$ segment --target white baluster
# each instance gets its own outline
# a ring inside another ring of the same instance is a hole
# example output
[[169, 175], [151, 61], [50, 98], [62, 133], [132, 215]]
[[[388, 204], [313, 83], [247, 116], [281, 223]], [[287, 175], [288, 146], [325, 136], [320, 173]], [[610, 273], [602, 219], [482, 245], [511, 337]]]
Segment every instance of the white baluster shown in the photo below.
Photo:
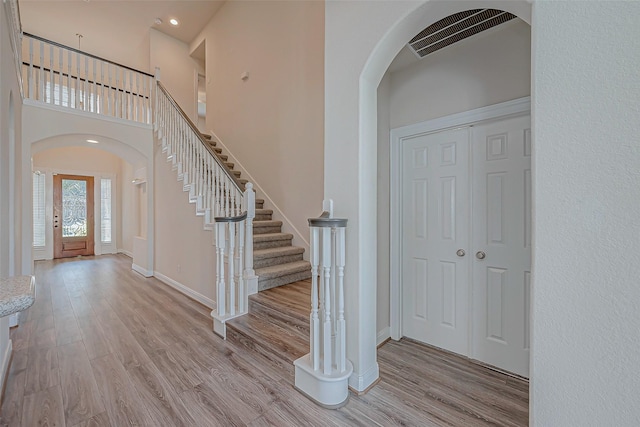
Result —
[[49, 49], [49, 103], [55, 104], [54, 95], [55, 88], [54, 79], [54, 46], [50, 44]]
[[35, 85], [34, 87], [35, 80], [33, 68], [34, 62], [33, 58], [34, 54], [33, 42], [34, 42], [32, 38], [29, 38], [29, 61], [28, 84], [29, 89], [28, 94], [29, 99], [36, 99], [34, 92]]
[[107, 114], [112, 116], [115, 115], [114, 112], [115, 95], [113, 91], [112, 82], [112, 66], [111, 64], [107, 64], [108, 82], [108, 89], [107, 104], [108, 102], [107, 111], [108, 109]]
[[229, 293], [229, 299], [230, 315], [236, 315], [235, 299], [236, 289], [235, 265], [234, 261], [235, 255], [235, 250], [236, 234], [235, 232], [236, 224], [237, 223], [233, 222], [228, 223], [229, 243], [228, 259]]
[[90, 102], [90, 96], [89, 91], [90, 85], [89, 60], [88, 56], [84, 56], [84, 68], [83, 91], [83, 111], [90, 111], [91, 107]]
[[41, 40], [39, 43], [40, 47], [39, 73], [39, 91], [38, 89], [39, 96], [39, 100], [45, 102], [45, 88], [44, 65], [44, 44]]
[[105, 98], [105, 80], [104, 67], [105, 63], [101, 61], [100, 66], [100, 86], [101, 84], [100, 93], [100, 101], [99, 103], [100, 109], [99, 113], [104, 114], [105, 114], [106, 107]]
[[128, 100], [127, 102], [128, 108], [126, 119], [133, 120], [133, 75], [131, 70], [130, 69], [128, 73], [129, 75], [129, 89], [127, 98]]
[[246, 283], [244, 279], [244, 270], [243, 265], [245, 241], [245, 221], [238, 223], [238, 236], [237, 259], [236, 263], [237, 267], [236, 271], [238, 287], [238, 298], [237, 302], [238, 306], [238, 313], [244, 313], [247, 309], [247, 305], [245, 300], [247, 297]]
[[114, 117], [121, 117], [121, 102], [120, 98], [121, 98], [120, 75], [120, 67], [114, 66], [115, 82], [114, 106]]
[[217, 274], [217, 314], [221, 316], [226, 316], [226, 305], [225, 294], [226, 292], [224, 268], [224, 255], [226, 243], [226, 224], [218, 222], [216, 225], [216, 242], [217, 264], [216, 268]]
[[345, 228], [340, 226], [337, 230], [336, 253], [337, 281], [338, 287], [337, 292], [338, 304], [338, 311], [337, 332], [338, 336], [337, 349], [337, 368], [338, 372], [344, 372], [346, 369], [346, 327], [344, 315], [344, 277], [345, 255]]
[[331, 356], [332, 352], [331, 339], [332, 332], [331, 303], [331, 291], [330, 287], [331, 279], [331, 228], [322, 228], [322, 257], [321, 261], [323, 270], [324, 306], [323, 328], [322, 335], [323, 341], [322, 345], [323, 371], [325, 375], [329, 375], [331, 372], [332, 360]]
[[311, 363], [314, 370], [318, 370], [320, 363], [320, 344], [318, 308], [318, 276], [319, 254], [319, 244], [318, 246], [319, 230], [315, 227], [310, 227], [311, 237], [310, 235], [311, 249], [310, 257], [312, 272], [311, 281], [312, 285], [311, 290], [311, 303], [310, 326], [310, 351]]
[[93, 75], [93, 79], [91, 87], [91, 108], [94, 113], [99, 113], [98, 108], [97, 80], [97, 61], [94, 57], [92, 65]]
[[73, 103], [72, 92], [73, 94], [72, 85], [71, 75], [72, 73], [72, 52], [68, 50], [67, 55], [67, 92], [68, 106], [69, 108], [73, 108]]
[[64, 54], [63, 49], [58, 49], [58, 57], [59, 83], [58, 87], [59, 91], [58, 93], [59, 99], [59, 105], [65, 106], [63, 95], [63, 88], [64, 84], [63, 80], [64, 76]]

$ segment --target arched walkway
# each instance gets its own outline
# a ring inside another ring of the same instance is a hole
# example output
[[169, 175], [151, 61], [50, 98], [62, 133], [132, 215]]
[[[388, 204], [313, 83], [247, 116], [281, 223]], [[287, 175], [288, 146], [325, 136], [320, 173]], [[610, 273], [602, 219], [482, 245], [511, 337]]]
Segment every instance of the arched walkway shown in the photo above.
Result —
[[376, 236], [377, 110], [376, 89], [387, 68], [402, 47], [423, 28], [447, 16], [464, 10], [485, 7], [505, 10], [530, 23], [531, 5], [525, 1], [501, 2], [490, 1], [476, 2], [424, 2], [420, 3], [390, 2], [327, 2], [325, 18], [325, 160], [325, 197], [335, 200], [336, 216], [349, 218], [351, 222], [347, 232], [348, 251], [346, 307], [348, 318], [348, 338], [347, 353], [355, 368], [349, 385], [356, 390], [366, 390], [378, 377], [376, 358], [376, 252], [377, 240]]

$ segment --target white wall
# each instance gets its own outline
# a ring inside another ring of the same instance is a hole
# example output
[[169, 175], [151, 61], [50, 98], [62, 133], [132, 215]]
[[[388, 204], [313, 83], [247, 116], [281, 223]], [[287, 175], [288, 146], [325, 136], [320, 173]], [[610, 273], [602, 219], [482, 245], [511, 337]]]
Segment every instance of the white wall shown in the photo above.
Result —
[[432, 119], [530, 95], [530, 25], [518, 19], [514, 20], [434, 53], [407, 67], [385, 75], [378, 89], [378, 255], [377, 330], [380, 335], [389, 324], [389, 208], [390, 204], [389, 181], [389, 166], [390, 148], [389, 129]]
[[183, 183], [177, 180], [177, 173], [166, 160], [166, 154], [158, 149], [155, 157], [156, 179], [155, 207], [156, 213], [155, 236], [155, 275], [162, 280], [181, 286], [182, 290], [201, 302], [210, 306], [215, 299], [215, 279], [216, 267], [215, 248], [213, 244], [213, 232], [204, 230], [204, 217], [196, 216], [195, 204], [188, 203], [188, 193], [183, 191]]
[[160, 68], [160, 80], [190, 119], [197, 124], [197, 95], [196, 90], [197, 86], [197, 73], [199, 69], [198, 62], [189, 56], [189, 45], [156, 30], [150, 29], [150, 59], [151, 69]]
[[[14, 275], [29, 274], [33, 271], [29, 256], [25, 256], [25, 252], [30, 253], [30, 245], [22, 245], [24, 229], [30, 222], [22, 221], [23, 212], [31, 212], [25, 209], [25, 203], [30, 207], [31, 201], [22, 199], [22, 186], [29, 186], [30, 180], [25, 180], [20, 167], [22, 163], [22, 140], [21, 123], [22, 119], [20, 93], [14, 59], [10, 43], [8, 22], [5, 13], [4, 3], [0, 7], [0, 278]], [[0, 379], [3, 387], [4, 377], [11, 355], [11, 342], [9, 338], [9, 317], [0, 318]]]
[[136, 230], [135, 226], [136, 222], [135, 216], [136, 212], [134, 201], [134, 187], [132, 183], [134, 176], [134, 166], [122, 159], [120, 170], [120, 178], [118, 181], [118, 191], [120, 195], [120, 205], [118, 221], [120, 225], [118, 239], [118, 252], [122, 252], [132, 257], [133, 249], [133, 240]]
[[[272, 200], [275, 206], [267, 200], [266, 208], [278, 208], [291, 220], [291, 224], [285, 223], [284, 230], [294, 233], [294, 243], [299, 244], [308, 240], [307, 218], [319, 215], [322, 205], [323, 148], [323, 42], [324, 6], [322, 2], [244, 1], [225, 3], [191, 46], [197, 46], [206, 39], [207, 109], [206, 127], [222, 141], [236, 160], [251, 176], [243, 173], [243, 177], [254, 180]], [[243, 72], [250, 73], [246, 82], [240, 79]], [[273, 219], [284, 219], [276, 212]]]
[[541, 426], [581, 425], [586, 426], [632, 426], [640, 422], [638, 399], [640, 388], [638, 335], [640, 330], [640, 285], [640, 148], [637, 141], [640, 128], [640, 47], [638, 25], [640, 2], [535, 2], [533, 12], [533, 92], [534, 260], [531, 406], [531, 424]]

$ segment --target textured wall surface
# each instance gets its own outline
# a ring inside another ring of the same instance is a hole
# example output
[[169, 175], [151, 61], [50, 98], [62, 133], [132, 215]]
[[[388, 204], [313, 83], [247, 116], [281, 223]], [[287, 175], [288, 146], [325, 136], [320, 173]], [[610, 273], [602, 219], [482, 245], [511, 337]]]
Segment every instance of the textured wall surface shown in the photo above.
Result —
[[638, 342], [640, 322], [640, 147], [638, 140], [640, 109], [640, 33], [638, 29], [640, 2], [535, 2], [534, 7], [533, 31], [534, 63], [533, 75], [534, 201], [534, 257], [531, 421], [536, 426], [628, 426], [640, 424], [640, 408], [638, 404], [640, 353]]

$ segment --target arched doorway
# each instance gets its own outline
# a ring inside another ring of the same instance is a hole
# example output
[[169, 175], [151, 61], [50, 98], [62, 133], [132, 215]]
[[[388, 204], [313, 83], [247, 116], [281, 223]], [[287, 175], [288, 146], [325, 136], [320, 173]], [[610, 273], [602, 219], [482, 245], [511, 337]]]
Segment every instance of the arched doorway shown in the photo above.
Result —
[[[377, 331], [378, 343], [390, 336], [396, 339], [406, 336], [483, 362], [528, 377], [529, 355], [529, 300], [531, 207], [530, 152], [530, 26], [526, 23], [500, 10], [475, 9], [446, 17], [421, 32], [415, 45], [428, 49], [455, 40], [445, 48], [419, 58], [407, 44], [394, 60], [378, 88], [378, 279]], [[487, 144], [500, 144], [501, 154], [487, 157]], [[415, 150], [424, 155], [424, 164], [418, 165], [413, 160]], [[474, 33], [472, 37], [459, 40], [459, 33]], [[523, 117], [517, 121], [505, 119], [506, 115]], [[476, 252], [486, 254], [482, 260], [476, 258]], [[487, 31], [488, 21], [497, 24]], [[481, 176], [484, 169], [490, 172], [488, 176]], [[390, 319], [390, 310], [398, 316]], [[492, 213], [487, 217], [487, 205]]]
[[95, 254], [123, 252], [133, 258], [133, 268], [145, 275], [150, 275], [153, 258], [153, 233], [148, 232], [153, 226], [153, 218], [147, 214], [153, 212], [152, 177], [147, 176], [147, 170], [153, 166], [153, 156], [141, 152], [137, 147], [108, 136], [90, 133], [52, 135], [33, 142], [30, 147], [33, 166], [33, 183], [39, 181], [44, 194], [41, 203], [44, 210], [41, 231], [33, 229], [34, 259], [52, 259], [54, 255], [54, 220], [52, 216], [54, 202], [53, 197], [53, 182], [55, 173], [70, 176], [90, 177], [94, 183], [92, 192], [95, 203], [92, 210], [94, 221], [93, 229]]
[[[505, 10], [528, 22], [530, 21], [530, 4], [524, 1], [504, 2], [482, 2], [424, 2], [420, 3], [372, 2], [343, 2], [327, 4], [325, 18], [325, 156], [325, 198], [334, 199], [336, 215], [348, 218], [355, 225], [347, 231], [349, 268], [344, 281], [349, 284], [345, 300], [349, 321], [347, 335], [351, 337], [347, 346], [347, 354], [354, 366], [354, 372], [349, 385], [356, 390], [365, 390], [379, 377], [376, 356], [376, 270], [377, 226], [376, 222], [377, 138], [377, 108], [376, 91], [384, 73], [402, 46], [426, 26], [454, 13], [480, 7], [492, 7]], [[354, 30], [355, 22], [364, 22]], [[353, 31], [358, 31], [358, 38], [352, 37]], [[343, 67], [346, 60], [351, 66]]]

